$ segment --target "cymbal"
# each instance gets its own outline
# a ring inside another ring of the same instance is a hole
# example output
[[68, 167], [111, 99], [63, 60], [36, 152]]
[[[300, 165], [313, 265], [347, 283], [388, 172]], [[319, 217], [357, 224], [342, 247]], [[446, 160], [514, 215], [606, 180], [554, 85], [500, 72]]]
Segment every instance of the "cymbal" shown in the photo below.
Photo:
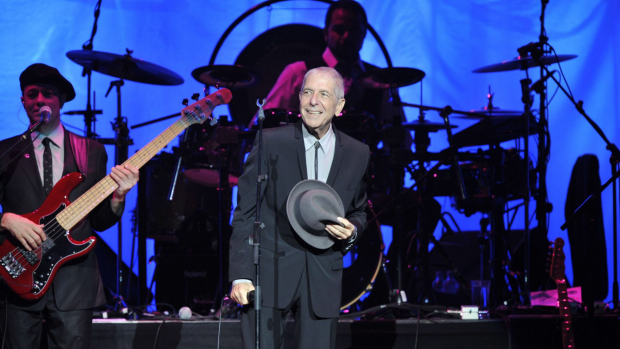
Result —
[[[402, 127], [409, 130], [420, 131], [431, 132], [435, 132], [441, 130], [443, 130], [447, 128], [445, 124], [443, 123], [432, 122], [424, 119], [419, 119], [414, 121], [402, 124]], [[456, 128], [456, 125], [450, 125], [451, 128]]]
[[[474, 73], [497, 72], [515, 70], [524, 70], [533, 67], [541, 66], [535, 59], [530, 56], [525, 56], [523, 57], [519, 56], [519, 57], [499, 63], [486, 66], [473, 70]], [[549, 65], [560, 62], [569, 60], [577, 57], [577, 55], [557, 55], [557, 58], [554, 54], [553, 56], [541, 56], [540, 61], [545, 65]]]
[[453, 144], [459, 147], [477, 146], [481, 145], [496, 144], [534, 134], [538, 132], [538, 124], [533, 115], [531, 115], [528, 129], [525, 115], [498, 115], [493, 117], [485, 118], [455, 134], [453, 138]]
[[247, 88], [258, 84], [261, 78], [261, 74], [256, 70], [245, 66], [237, 65], [212, 65], [210, 66], [204, 66], [193, 70], [192, 75], [197, 81], [210, 86], [216, 86], [228, 88]]
[[88, 69], [93, 70], [111, 76], [142, 83], [158, 85], [181, 85], [185, 80], [179, 75], [163, 67], [138, 59], [132, 57], [128, 54], [122, 55], [98, 51], [84, 50], [75, 50], [67, 52], [67, 57], [76, 63]]
[[[219, 187], [220, 183], [220, 175], [217, 170], [209, 169], [189, 169], [182, 172], [188, 180], [197, 184], [203, 185], [209, 187]], [[228, 181], [230, 187], [237, 185], [239, 178], [229, 173]]]
[[411, 68], [403, 68], [393, 67], [391, 68], [385, 68], [369, 70], [355, 77], [356, 82], [366, 88], [377, 89], [397, 88], [414, 84], [420, 81], [425, 77], [425, 73], [419, 69]]
[[476, 119], [478, 120], [490, 117], [496, 117], [509, 115], [512, 116], [517, 116], [523, 114], [523, 111], [509, 110], [505, 110], [498, 107], [491, 107], [485, 106], [484, 108], [476, 110], [469, 110], [473, 114], [466, 115], [462, 115], [456, 116], [457, 118], [472, 119]]

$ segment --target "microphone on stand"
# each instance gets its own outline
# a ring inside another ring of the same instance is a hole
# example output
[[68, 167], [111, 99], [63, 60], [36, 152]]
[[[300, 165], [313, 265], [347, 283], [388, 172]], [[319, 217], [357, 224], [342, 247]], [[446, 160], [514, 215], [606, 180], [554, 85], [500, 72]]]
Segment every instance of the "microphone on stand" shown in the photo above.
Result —
[[545, 75], [544, 77], [537, 81], [529, 87], [529, 90], [530, 92], [535, 91], [539, 93], [541, 93], [539, 91], [544, 87], [544, 83], [558, 70], [554, 70]]
[[39, 111], [40, 111], [41, 123], [48, 124], [49, 122], [50, 117], [52, 116], [52, 112], [50, 107], [46, 106], [42, 106], [44, 107], [41, 107]]
[[531, 53], [531, 56], [535, 58], [539, 57], [544, 53], [543, 51], [543, 47], [544, 43], [540, 42], [532, 42], [517, 49], [518, 52], [520, 56], [524, 57], [528, 56], [528, 53]]

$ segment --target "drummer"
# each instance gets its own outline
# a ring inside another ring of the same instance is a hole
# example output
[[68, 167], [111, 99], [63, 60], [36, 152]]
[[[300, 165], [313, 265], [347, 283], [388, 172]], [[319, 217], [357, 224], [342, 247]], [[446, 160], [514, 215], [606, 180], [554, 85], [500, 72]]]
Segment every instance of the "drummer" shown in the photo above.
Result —
[[342, 0], [330, 4], [325, 20], [324, 37], [327, 47], [321, 56], [311, 57], [303, 61], [295, 62], [285, 67], [266, 99], [265, 109], [280, 108], [297, 109], [299, 105], [299, 94], [304, 76], [308, 70], [321, 66], [327, 66], [336, 69], [344, 79], [346, 104], [344, 109], [352, 109], [369, 113], [377, 117], [380, 122], [391, 123], [395, 115], [404, 116], [402, 108], [398, 108], [389, 103], [389, 94], [387, 90], [379, 90], [365, 89], [360, 85], [353, 83], [353, 78], [364, 72], [378, 67], [362, 61], [359, 54], [367, 31], [367, 17], [365, 11], [361, 5], [355, 1], [349, 0]]

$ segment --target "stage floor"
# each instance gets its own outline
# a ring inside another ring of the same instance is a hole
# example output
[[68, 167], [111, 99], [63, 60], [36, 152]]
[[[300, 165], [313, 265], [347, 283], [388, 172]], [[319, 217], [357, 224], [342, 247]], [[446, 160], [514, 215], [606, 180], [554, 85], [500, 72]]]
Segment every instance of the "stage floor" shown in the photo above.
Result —
[[[417, 321], [416, 319], [394, 320], [340, 320], [338, 326], [337, 348], [410, 348], [416, 348], [449, 349], [487, 349], [511, 349], [562, 348], [562, 339], [560, 325], [560, 317], [555, 315], [509, 315], [499, 319], [477, 320], [469, 320], [434, 318]], [[148, 349], [159, 348], [198, 349], [217, 348], [219, 324], [217, 320], [126, 320], [112, 319], [108, 320], [94, 320], [91, 349]], [[616, 314], [605, 314], [588, 318], [584, 316], [573, 316], [573, 325], [576, 348], [592, 348], [602, 349], [620, 348], [620, 317]], [[234, 349], [243, 348], [240, 333], [240, 324], [238, 320], [223, 320], [221, 324], [220, 349]], [[292, 337], [294, 323], [290, 322], [287, 326], [288, 338]], [[294, 348], [290, 343], [286, 343], [285, 348]]]

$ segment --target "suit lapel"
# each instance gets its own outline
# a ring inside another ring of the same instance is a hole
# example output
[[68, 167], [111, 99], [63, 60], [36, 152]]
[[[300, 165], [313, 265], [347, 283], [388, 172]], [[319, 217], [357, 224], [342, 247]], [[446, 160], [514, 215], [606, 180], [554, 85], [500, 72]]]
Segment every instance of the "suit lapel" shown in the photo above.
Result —
[[24, 157], [18, 161], [24, 172], [29, 181], [35, 190], [41, 201], [44, 201], [46, 197], [41, 180], [32, 142], [28, 142], [22, 146], [20, 150], [27, 146], [26, 152], [19, 156]]
[[335, 180], [340, 169], [341, 164], [344, 151], [343, 150], [343, 146], [341, 137], [339, 133], [336, 129], [334, 124], [332, 122], [332, 129], [336, 138], [335, 145], [334, 153], [334, 157], [332, 163], [327, 180], [327, 184], [333, 187]]
[[299, 169], [303, 180], [308, 179], [307, 170], [306, 160], [305, 149], [302, 130], [303, 124], [300, 119], [295, 126], [295, 131], [294, 135], [298, 161]]

